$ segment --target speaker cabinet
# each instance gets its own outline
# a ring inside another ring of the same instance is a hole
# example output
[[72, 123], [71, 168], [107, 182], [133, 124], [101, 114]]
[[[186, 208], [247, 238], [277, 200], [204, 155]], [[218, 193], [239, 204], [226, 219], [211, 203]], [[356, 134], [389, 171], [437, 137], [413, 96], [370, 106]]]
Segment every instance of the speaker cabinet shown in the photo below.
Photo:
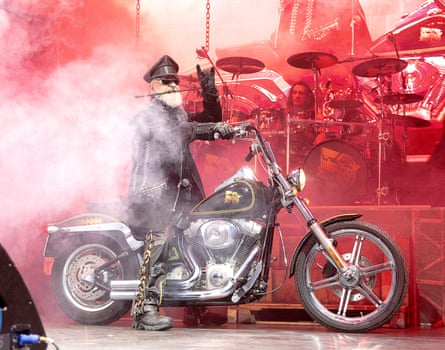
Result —
[[[9, 337], [11, 327], [18, 325], [29, 325], [32, 334], [37, 334], [41, 336], [46, 336], [39, 314], [26, 285], [15, 265], [1, 244], [0, 245], [0, 306], [2, 309], [2, 327], [0, 331], [4, 337]], [[31, 345], [32, 349], [46, 349], [47, 344]]]

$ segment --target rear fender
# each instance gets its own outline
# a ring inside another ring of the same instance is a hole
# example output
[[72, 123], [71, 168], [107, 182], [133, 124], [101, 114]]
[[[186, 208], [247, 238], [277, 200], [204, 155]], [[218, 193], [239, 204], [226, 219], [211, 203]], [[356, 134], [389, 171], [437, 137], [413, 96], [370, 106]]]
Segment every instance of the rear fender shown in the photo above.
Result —
[[[349, 214], [342, 214], [331, 217], [320, 222], [321, 225], [325, 228], [333, 224], [338, 222], [351, 221], [356, 220], [362, 216], [362, 214], [354, 213]], [[303, 238], [295, 250], [293, 254], [290, 266], [289, 275], [289, 279], [293, 276], [295, 272], [295, 266], [296, 260], [301, 250], [304, 245], [313, 235], [313, 233], [309, 231]]]
[[94, 235], [112, 238], [119, 246], [122, 250], [126, 250], [130, 249], [134, 251], [143, 246], [144, 242], [136, 239], [127, 225], [115, 218], [104, 214], [87, 213], [71, 217], [60, 222], [47, 225], [47, 231], [48, 235], [46, 241], [43, 253], [44, 257], [53, 257], [63, 250], [63, 247], [74, 240], [83, 240], [88, 241], [88, 236]]

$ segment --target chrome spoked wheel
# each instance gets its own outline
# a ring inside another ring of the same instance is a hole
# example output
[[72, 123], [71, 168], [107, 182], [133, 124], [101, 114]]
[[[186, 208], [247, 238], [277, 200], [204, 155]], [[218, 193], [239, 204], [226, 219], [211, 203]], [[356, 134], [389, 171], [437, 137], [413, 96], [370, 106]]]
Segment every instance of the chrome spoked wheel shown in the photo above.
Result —
[[387, 322], [398, 311], [404, 300], [408, 282], [406, 265], [400, 250], [393, 240], [382, 230], [367, 223], [352, 221], [338, 223], [331, 225], [327, 229], [335, 244], [337, 250], [349, 266], [345, 271], [337, 271], [326, 252], [313, 236], [308, 240], [302, 248], [296, 262], [296, 272], [295, 283], [300, 300], [309, 314], [321, 324], [331, 329], [350, 332], [365, 332], [376, 328]]
[[55, 260], [51, 278], [53, 292], [60, 308], [72, 319], [82, 324], [107, 324], [117, 320], [129, 310], [131, 303], [127, 301], [117, 301], [110, 299], [110, 281], [135, 277], [138, 270], [138, 265], [135, 257], [127, 256], [117, 260], [120, 250], [110, 239], [97, 239], [91, 238], [88, 243], [76, 245], [60, 254]]

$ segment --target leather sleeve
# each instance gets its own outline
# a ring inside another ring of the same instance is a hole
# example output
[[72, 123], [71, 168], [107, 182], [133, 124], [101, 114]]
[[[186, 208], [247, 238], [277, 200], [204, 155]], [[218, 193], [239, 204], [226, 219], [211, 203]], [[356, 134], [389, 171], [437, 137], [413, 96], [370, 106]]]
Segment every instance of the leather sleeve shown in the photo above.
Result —
[[194, 139], [212, 141], [215, 139], [214, 137], [216, 130], [216, 123], [205, 123], [193, 122], [194, 135]]

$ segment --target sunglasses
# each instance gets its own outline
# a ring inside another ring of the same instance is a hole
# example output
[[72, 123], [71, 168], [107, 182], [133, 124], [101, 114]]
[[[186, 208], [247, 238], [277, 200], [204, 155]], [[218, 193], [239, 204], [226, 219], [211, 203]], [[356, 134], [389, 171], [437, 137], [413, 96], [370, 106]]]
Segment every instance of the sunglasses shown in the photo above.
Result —
[[170, 85], [171, 83], [175, 83], [177, 86], [179, 83], [179, 79], [159, 79], [160, 82], [164, 85]]

